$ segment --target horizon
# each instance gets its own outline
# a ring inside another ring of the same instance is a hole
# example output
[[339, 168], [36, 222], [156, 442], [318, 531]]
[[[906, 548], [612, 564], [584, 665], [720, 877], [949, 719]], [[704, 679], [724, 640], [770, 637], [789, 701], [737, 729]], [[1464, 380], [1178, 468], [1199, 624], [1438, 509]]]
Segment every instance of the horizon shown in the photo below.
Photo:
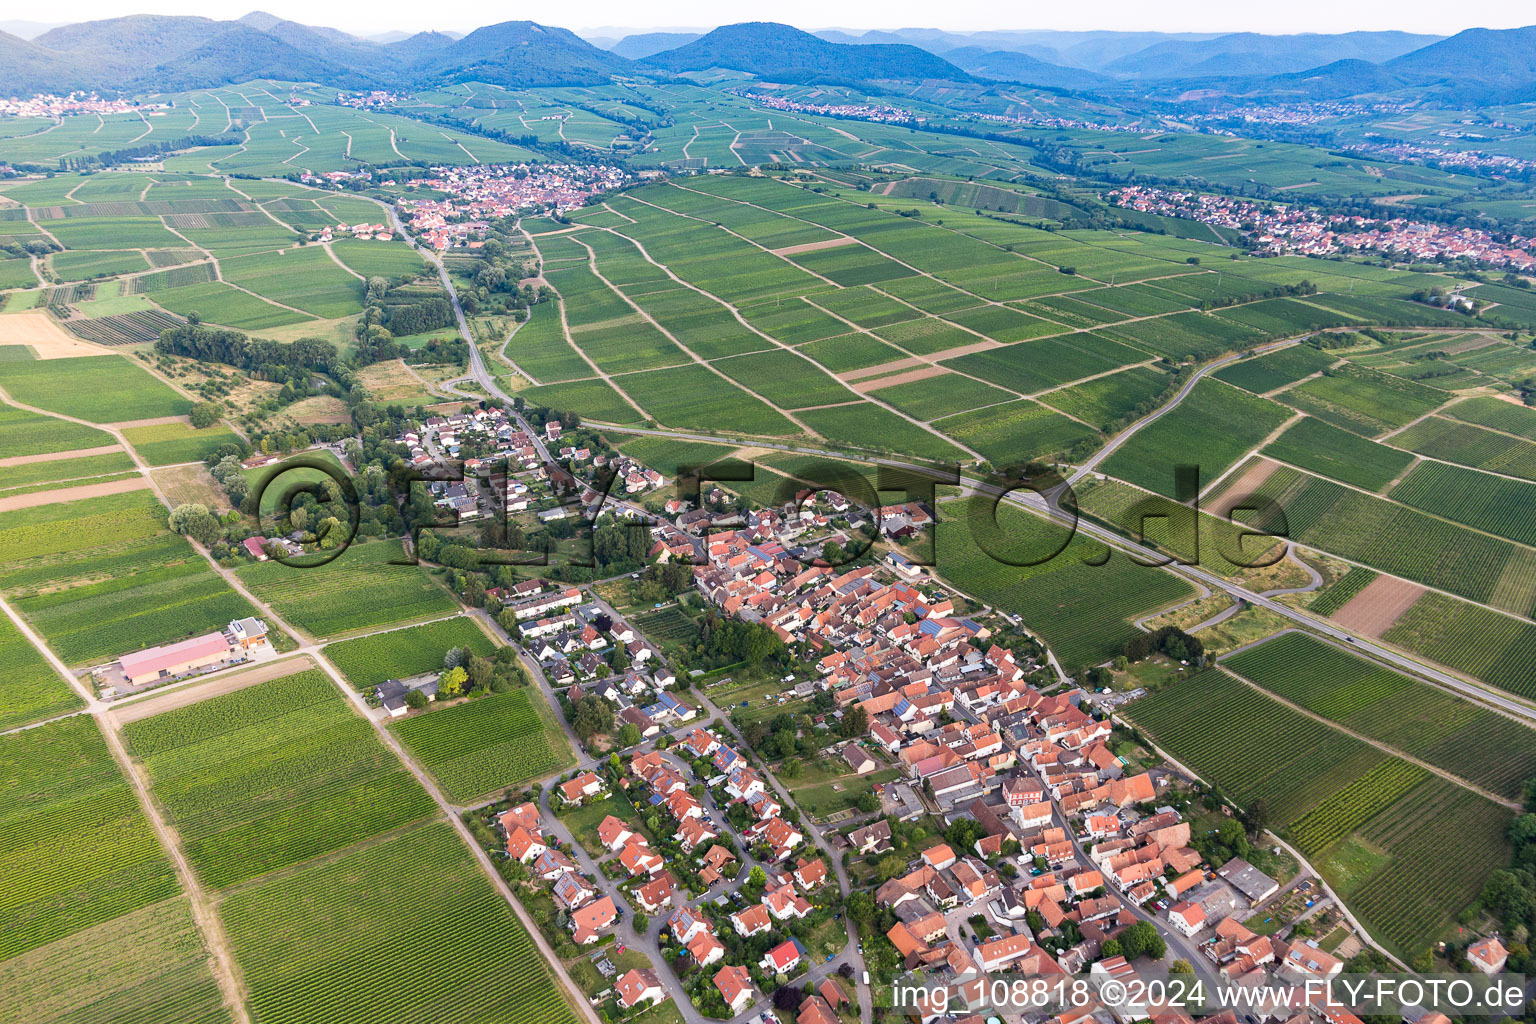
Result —
[[[840, 31], [855, 34], [921, 29], [957, 34], [988, 32], [1115, 32], [1220, 35], [1247, 33], [1274, 36], [1347, 34], [1353, 32], [1398, 32], [1450, 36], [1473, 28], [1512, 29], [1534, 24], [1529, 7], [1506, 0], [1479, 10], [1476, 17], [1460, 18], [1440, 5], [1358, 4], [1341, 13], [1337, 5], [1311, 0], [1281, 10], [1254, 8], [1238, 11], [1201, 0], [1191, 0], [1154, 16], [1145, 6], [1122, 0], [1113, 0], [1094, 16], [1067, 11], [1038, 12], [1034, 24], [1000, 26], [990, 22], [986, 5], [970, 3], [954, 9], [946, 25], [931, 22], [931, 8], [913, 3], [867, 7], [871, 23], [851, 18], [823, 26], [810, 20], [825, 16], [822, 8], [796, 2], [780, 9], [771, 19], [810, 32]], [[739, 21], [718, 22], [689, 15], [711, 13], [714, 7], [693, 0], [672, 4], [669, 10], [679, 16], [668, 24], [653, 26], [623, 25], [605, 15], [629, 11], [610, 0], [592, 0], [567, 19], [553, 19], [469, 2], [425, 15], [418, 6], [395, 2], [372, 8], [373, 19], [360, 20], [353, 5], [324, 0], [317, 3], [229, 4], [215, 14], [190, 0], [176, 0], [130, 14], [203, 17], [231, 22], [256, 11], [308, 25], [337, 29], [365, 39], [396, 32], [449, 31], [463, 34], [500, 22], [527, 20], [572, 31], [583, 37], [608, 37], [663, 32], [704, 32]], [[23, 36], [30, 39], [53, 27], [127, 16], [113, 0], [80, 0], [55, 7], [67, 16], [57, 20], [18, 18], [0, 20], [0, 26], [46, 26]]]

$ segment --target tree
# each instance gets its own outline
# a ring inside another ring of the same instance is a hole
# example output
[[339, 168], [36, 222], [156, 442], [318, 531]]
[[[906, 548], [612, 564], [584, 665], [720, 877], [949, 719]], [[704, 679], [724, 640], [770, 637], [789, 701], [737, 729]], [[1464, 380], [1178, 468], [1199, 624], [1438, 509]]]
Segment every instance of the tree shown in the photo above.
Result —
[[1142, 921], [1127, 928], [1119, 938], [1124, 956], [1129, 960], [1144, 956], [1154, 960], [1161, 960], [1166, 953], [1166, 942], [1150, 922]]
[[219, 420], [220, 406], [214, 402], [201, 402], [194, 405], [190, 414], [190, 424], [197, 429], [204, 429], [212, 426]]
[[467, 665], [467, 674], [470, 685], [476, 689], [482, 689], [488, 686], [494, 673], [495, 665], [490, 659], [478, 656], [472, 654]]
[[427, 706], [428, 701], [426, 696], [421, 690], [413, 689], [406, 693], [404, 700], [407, 707], [413, 710], [419, 710]]
[[632, 924], [635, 931], [639, 934], [644, 935], [648, 929], [649, 925], [649, 918], [642, 912], [636, 911], [633, 915], [632, 920]]
[[878, 811], [881, 806], [881, 799], [871, 791], [867, 791], [860, 796], [856, 803], [857, 807], [861, 812], [870, 813]]
[[438, 700], [452, 699], [463, 694], [465, 685], [468, 680], [468, 673], [461, 665], [447, 670], [440, 675], [437, 696]]
[[761, 865], [754, 865], [750, 872], [747, 880], [745, 884], [758, 888], [762, 888], [766, 886], [767, 880], [767, 876]]
[[1185, 959], [1180, 958], [1174, 960], [1169, 967], [1169, 974], [1192, 975], [1195, 973], [1193, 966]]
[[191, 537], [206, 546], [219, 532], [219, 521], [202, 503], [187, 503], [174, 508], [168, 518], [168, 525], [173, 531]]
[[643, 738], [639, 726], [632, 722], [626, 722], [620, 729], [618, 733], [618, 742], [621, 747], [628, 747], [639, 743]]
[[613, 721], [613, 710], [607, 703], [593, 694], [582, 698], [573, 704], [571, 724], [574, 731], [584, 740], [590, 740], [594, 735], [611, 730]]

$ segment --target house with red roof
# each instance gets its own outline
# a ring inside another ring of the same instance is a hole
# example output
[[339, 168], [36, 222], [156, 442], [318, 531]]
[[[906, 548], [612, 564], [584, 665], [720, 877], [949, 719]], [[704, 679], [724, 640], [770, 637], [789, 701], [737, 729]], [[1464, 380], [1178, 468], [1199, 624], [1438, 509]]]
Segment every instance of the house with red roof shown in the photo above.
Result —
[[636, 833], [630, 828], [628, 824], [612, 815], [607, 815], [599, 825], [598, 833], [599, 839], [605, 848], [611, 852], [621, 849]]
[[666, 996], [658, 978], [652, 969], [632, 969], [618, 980], [615, 987], [618, 997], [618, 1001], [623, 1008], [630, 1009], [643, 1002], [649, 1002], [654, 1005], [664, 1000]]
[[723, 999], [733, 1014], [740, 1014], [752, 1001], [753, 994], [750, 971], [745, 967], [736, 965], [724, 966], [715, 976], [713, 980]]
[[522, 864], [526, 864], [542, 855], [548, 847], [537, 834], [532, 834], [520, 826], [516, 826], [508, 833], [506, 846], [508, 854]]
[[797, 939], [790, 939], [768, 951], [759, 964], [765, 969], [780, 973], [790, 973], [809, 955]]
[[725, 954], [725, 947], [711, 932], [701, 931], [686, 945], [690, 955], [699, 967], [706, 967], [722, 959]]
[[600, 936], [600, 930], [611, 925], [617, 919], [617, 910], [611, 898], [604, 896], [572, 911], [570, 917], [574, 940], [579, 946], [595, 943]]
[[563, 799], [567, 805], [578, 806], [587, 798], [603, 792], [605, 787], [600, 777], [589, 771], [561, 784], [559, 788]]
[[734, 930], [743, 937], [749, 937], [772, 927], [772, 923], [768, 907], [764, 904], [758, 903], [730, 915]]

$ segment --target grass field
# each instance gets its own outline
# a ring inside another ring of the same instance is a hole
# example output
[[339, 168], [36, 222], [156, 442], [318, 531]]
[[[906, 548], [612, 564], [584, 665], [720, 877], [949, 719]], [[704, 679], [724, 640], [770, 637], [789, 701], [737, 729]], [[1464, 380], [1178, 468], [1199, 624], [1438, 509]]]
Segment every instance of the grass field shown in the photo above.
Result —
[[444, 653], [451, 648], [469, 648], [473, 653], [487, 657], [495, 652], [495, 643], [469, 618], [457, 617], [450, 619], [362, 637], [327, 646], [326, 654], [358, 690], [366, 690], [392, 678], [404, 678], [442, 669]]
[[419, 566], [389, 563], [405, 559], [400, 541], [354, 544], [332, 562], [312, 568], [295, 568], [274, 562], [254, 563], [238, 570], [241, 579], [262, 599], [271, 602], [280, 615], [318, 638], [452, 612], [456, 606], [447, 593], [430, 580]]
[[319, 670], [307, 670], [128, 724], [124, 732], [134, 755], [146, 765], [155, 791], [180, 836], [190, 862], [207, 886], [223, 888], [329, 853], [426, 817], [435, 809], [426, 794]]
[[415, 757], [436, 777], [452, 800], [465, 803], [494, 791], [556, 772], [573, 762], [564, 737], [551, 715], [540, 694], [526, 687], [415, 715], [391, 726]]

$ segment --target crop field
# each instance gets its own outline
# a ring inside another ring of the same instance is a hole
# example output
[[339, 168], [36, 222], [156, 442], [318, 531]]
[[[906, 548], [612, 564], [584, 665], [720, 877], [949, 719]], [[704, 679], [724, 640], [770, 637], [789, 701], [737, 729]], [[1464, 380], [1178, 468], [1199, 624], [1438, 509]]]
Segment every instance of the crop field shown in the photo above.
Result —
[[137, 801], [90, 716], [75, 717], [0, 737], [0, 775], [8, 781], [0, 800], [0, 860], [11, 884], [0, 916], [0, 958], [6, 959], [179, 894], [176, 877]]
[[1107, 431], [1119, 421], [1150, 409], [1151, 403], [1169, 387], [1170, 377], [1154, 368], [1135, 366], [1125, 370], [1039, 395], [1040, 402], [1091, 424], [1101, 431]]
[[[1257, 496], [1269, 498], [1283, 512], [1289, 537], [1308, 545], [1426, 585], [1526, 615], [1536, 603], [1536, 556], [1507, 542], [1432, 517], [1410, 508], [1281, 466], [1258, 489]], [[1273, 533], [1280, 523], [1276, 514], [1260, 515], [1251, 522], [1254, 527]]]
[[26, 463], [0, 468], [0, 491], [8, 492], [0, 497], [38, 490], [38, 485], [74, 481], [107, 482], [99, 478], [126, 479], [136, 473], [133, 462], [126, 452], [118, 450], [98, 455]]
[[0, 617], [0, 730], [70, 711], [81, 706], [81, 700], [57, 673], [52, 666], [22, 635], [8, 617]]
[[133, 250], [119, 252], [117, 251], [76, 251], [57, 252], [49, 257], [49, 264], [61, 281], [79, 281], [99, 277], [108, 277], [151, 269], [143, 254]]
[[844, 445], [876, 451], [893, 451], [941, 461], [963, 458], [964, 453], [949, 442], [873, 403], [860, 402], [855, 404], [798, 412], [796, 417], [830, 440], [834, 439]]
[[1435, 415], [1427, 417], [1391, 437], [1391, 445], [1430, 457], [1474, 468], [1536, 481], [1536, 443], [1492, 430]]
[[[47, 640], [62, 660], [71, 665], [90, 664], [161, 643], [221, 629], [231, 620], [257, 614], [254, 608], [193, 552], [187, 542], [177, 536], [179, 555], [172, 549], [159, 552], [159, 557], [135, 571], [121, 570], [111, 577], [88, 582], [83, 578], [57, 581], [56, 588], [15, 599], [15, 606]], [[89, 564], [80, 567], [90, 573]]]
[[1189, 507], [1110, 478], [1085, 480], [1077, 490], [1080, 511], [1134, 540], [1230, 579], [1242, 579], [1250, 570], [1267, 566], [1276, 559], [1276, 541], [1252, 533], [1226, 519], [1203, 513], [1198, 515]]
[[788, 410], [857, 400], [858, 396], [802, 355], [790, 350], [776, 349], [716, 360], [711, 366], [780, 407]]
[[1217, 381], [1201, 379], [1183, 401], [1169, 413], [1141, 429], [1102, 463], [1104, 472], [1171, 497], [1173, 493], [1175, 466], [1188, 464], [1197, 466], [1202, 480], [1213, 480], [1288, 418], [1285, 408]]
[[562, 410], [578, 411], [583, 417], [604, 422], [623, 424], [638, 423], [642, 418], [641, 414], [612, 387], [602, 380], [591, 379], [542, 385], [524, 390], [520, 394], [531, 404]]
[[1414, 460], [1408, 454], [1365, 439], [1354, 433], [1309, 416], [1298, 421], [1262, 450], [1264, 455], [1340, 481], [1374, 491], [1379, 491], [1402, 474]]
[[363, 295], [363, 282], [337, 265], [320, 246], [257, 254], [220, 260], [225, 280], [286, 306], [291, 306], [323, 318], [337, 318], [360, 312]]
[[[615, 379], [633, 399], [662, 423], [675, 427], [782, 436], [796, 433], [796, 426], [768, 405], [736, 387], [729, 381], [696, 364], [623, 375]], [[814, 371], [810, 364], [804, 364], [807, 372]]]
[[876, 329], [873, 334], [908, 353], [919, 355], [928, 355], [959, 347], [973, 345], [982, 340], [938, 317], [924, 317]]
[[382, 276], [391, 279], [396, 279], [418, 275], [427, 269], [426, 263], [414, 250], [403, 244], [368, 242], [351, 239], [339, 239], [331, 244], [332, 250], [340, 260], [355, 272], [365, 277]]
[[127, 724], [123, 731], [135, 757], [142, 761], [198, 875], [212, 888], [224, 888], [329, 853], [429, 816], [434, 810], [429, 797], [319, 670], [307, 670]]
[[969, 377], [951, 373], [945, 373], [883, 388], [878, 388], [872, 392], [877, 399], [917, 419], [928, 421], [985, 406], [996, 406], [1014, 399], [1013, 394]]
[[1068, 337], [1046, 339], [977, 352], [943, 361], [944, 365], [1025, 394], [1032, 394], [1131, 364], [1148, 361], [1145, 354], [1118, 342], [1095, 335], [1081, 334]]
[[95, 423], [108, 423], [189, 413], [192, 403], [135, 364], [117, 354], [63, 359], [12, 361], [0, 360], [0, 384], [17, 402]]
[[529, 320], [517, 328], [505, 349], [506, 356], [535, 380], [548, 382], [591, 377], [593, 372], [591, 368], [566, 338], [561, 322], [560, 299], [555, 299], [535, 306]]
[[1407, 761], [1390, 759], [1380, 763], [1330, 796], [1289, 826], [1288, 830], [1303, 853], [1314, 859], [1363, 825], [1383, 809], [1420, 783], [1432, 777], [1428, 771]]
[[1525, 619], [1504, 615], [1443, 594], [1427, 592], [1382, 635], [1385, 640], [1527, 699], [1536, 698], [1536, 625]]
[[1536, 775], [1536, 730], [1436, 687], [1422, 683], [1303, 633], [1288, 633], [1223, 660], [1222, 666], [1317, 714], [1501, 795], [1518, 798], [1529, 778]]
[[220, 911], [249, 991], [249, 1005], [256, 1024], [307, 1024], [318, 1019], [338, 1024], [409, 1024], [420, 1021], [496, 1020], [512, 1024], [573, 1024], [574, 1017], [538, 951], [499, 892], [482, 875], [454, 833], [444, 824], [421, 827], [336, 860], [309, 866], [295, 874], [242, 889], [225, 900]]
[[1271, 821], [1284, 825], [1296, 820], [1342, 788], [1352, 778], [1390, 760], [1386, 754], [1334, 728], [1299, 713], [1217, 669], [1210, 669], [1130, 704], [1128, 716], [1161, 747], [1243, 807], [1264, 799]]
[[1019, 399], [1005, 404], [989, 406], [936, 421], [933, 425], [998, 465], [1041, 459], [1062, 454], [1097, 436], [1094, 430], [1030, 399]]
[[[1428, 947], [1481, 892], [1491, 872], [1506, 867], [1510, 854], [1506, 837], [1512, 812], [1442, 779], [1427, 780], [1392, 805], [1389, 813], [1379, 814], [1359, 831], [1359, 839], [1346, 841], [1321, 868], [1326, 876], [1334, 859], [1346, 860], [1358, 850], [1384, 858], [1385, 863], [1366, 878], [1338, 890], [1375, 938], [1408, 957]], [[1445, 850], [1456, 850], [1456, 872], [1445, 873]]]
[[1138, 565], [1122, 555], [1112, 554], [1101, 564], [1106, 547], [1084, 537], [1069, 538], [1065, 529], [1007, 505], [997, 506], [995, 523], [985, 501], [943, 505], [934, 551], [946, 579], [990, 605], [1020, 616], [1024, 624], [1048, 643], [1068, 670], [1109, 660], [1121, 652], [1126, 641], [1139, 631], [1129, 621], [1192, 595], [1189, 585], [1164, 570]]
[[646, 637], [665, 647], [694, 644], [700, 635], [698, 625], [684, 613], [674, 606], [662, 609], [643, 612], [633, 616], [634, 623]]
[[54, 1021], [75, 1024], [153, 1024], [172, 1020], [180, 1024], [227, 1024], [231, 1017], [208, 967], [209, 954], [195, 929], [188, 901], [178, 898], [147, 906], [55, 940], [0, 964], [0, 1019], [9, 1022]]
[[535, 690], [525, 687], [410, 716], [391, 726], [414, 756], [439, 781], [450, 798], [462, 804], [505, 787], [552, 774], [572, 762], [563, 735], [548, 713], [533, 703], [544, 699]]
[[185, 423], [170, 423], [139, 427], [124, 428], [123, 435], [150, 466], [160, 466], [202, 461], [224, 444], [240, 444], [240, 438], [231, 430], [221, 425], [196, 430]]
[[[1218, 670], [1210, 670], [1131, 704], [1128, 716], [1161, 746], [1243, 806], [1264, 799], [1274, 820], [1307, 851], [1325, 850], [1317, 866], [1373, 934], [1401, 955], [1411, 957], [1437, 937], [1442, 928], [1477, 896], [1489, 874], [1506, 863], [1509, 851], [1503, 837], [1511, 812], [1439, 777], [1413, 778], [1417, 769], [1271, 700]], [[1458, 851], [1455, 877], [1444, 876], [1444, 851], [1452, 845]]]
[[1331, 616], [1367, 587], [1378, 575], [1375, 571], [1357, 566], [1349, 569], [1345, 575], [1326, 587], [1306, 608], [1317, 615]]
[[0, 404], [0, 458], [8, 458], [108, 446], [116, 443], [110, 434], [90, 427]]
[[317, 637], [327, 637], [350, 631], [449, 614], [455, 609], [452, 599], [415, 564], [389, 564], [406, 560], [399, 541], [354, 544], [333, 561], [315, 568], [296, 568], [275, 562], [255, 563], [237, 570], [244, 583], [262, 599], [271, 602], [280, 615]]
[[1131, 344], [1154, 354], [1179, 360], [1191, 358], [1208, 359], [1226, 352], [1242, 349], [1265, 341], [1265, 336], [1257, 330], [1204, 313], [1188, 312], [1101, 328], [1100, 333], [1108, 337]]
[[1454, 404], [1445, 410], [1444, 415], [1463, 421], [1536, 441], [1536, 410], [1512, 402], [1490, 397], [1476, 397]]
[[1302, 382], [1279, 396], [1286, 403], [1342, 428], [1367, 436], [1375, 436], [1394, 428], [1402, 426], [1440, 406], [1451, 397], [1444, 391], [1352, 364], [1347, 364], [1339, 369], [1325, 371], [1323, 376]]
[[1216, 371], [1212, 376], [1259, 395], [1285, 387], [1322, 370], [1337, 361], [1336, 357], [1307, 345], [1295, 345], [1269, 353], [1240, 361]]
[[1536, 526], [1528, 512], [1536, 503], [1536, 483], [1528, 483], [1444, 463], [1423, 461], [1389, 492], [1392, 499], [1441, 517], [1523, 544], [1536, 544]]
[[167, 288], [153, 293], [153, 301], [171, 311], [186, 317], [196, 313], [204, 322], [249, 331], [301, 323], [307, 319], [306, 314], [276, 306], [258, 297], [218, 281], [211, 281]]
[[495, 643], [470, 619], [463, 616], [450, 619], [357, 638], [328, 646], [325, 653], [357, 689], [366, 690], [392, 678], [405, 678], [443, 669], [443, 655], [449, 648], [468, 648], [474, 653], [487, 658], [495, 652]]

